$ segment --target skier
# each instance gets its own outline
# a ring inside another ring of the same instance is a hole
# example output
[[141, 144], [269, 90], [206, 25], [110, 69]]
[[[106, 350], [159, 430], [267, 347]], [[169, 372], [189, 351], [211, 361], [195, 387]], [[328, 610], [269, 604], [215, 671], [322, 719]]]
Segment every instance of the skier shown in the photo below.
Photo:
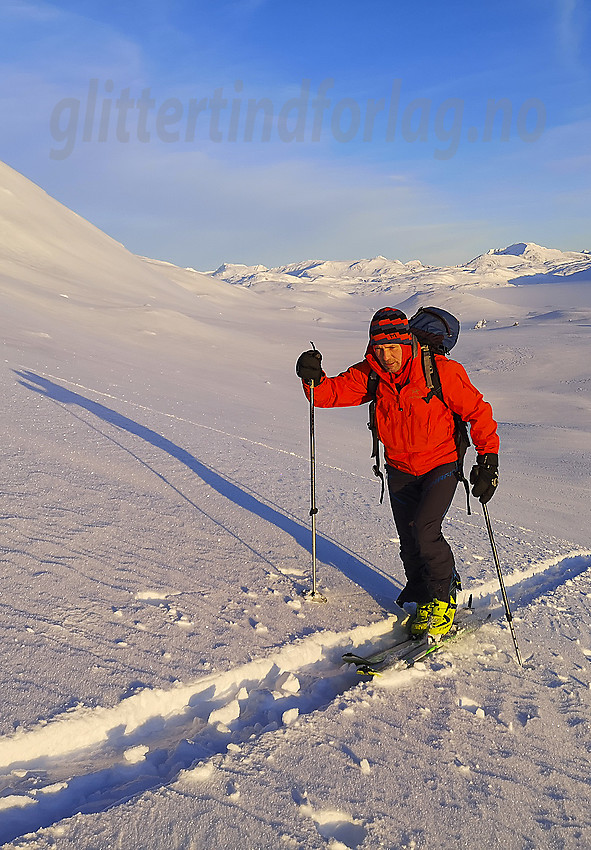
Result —
[[364, 359], [336, 377], [327, 377], [321, 367], [322, 354], [315, 350], [302, 353], [295, 366], [309, 399], [309, 385], [313, 381], [316, 405], [324, 408], [362, 405], [373, 399], [368, 383], [372, 370], [377, 376], [375, 424], [385, 452], [388, 491], [400, 542], [400, 554], [407, 582], [396, 601], [401, 606], [408, 602], [416, 602], [416, 612], [411, 624], [411, 634], [419, 638], [427, 634], [436, 637], [447, 633], [453, 624], [459, 578], [456, 572], [452, 550], [442, 534], [442, 522], [452, 500], [461, 474], [455, 437], [454, 413], [470, 425], [471, 437], [477, 452], [477, 461], [471, 472], [472, 493], [484, 504], [493, 496], [498, 483], [498, 457], [499, 441], [491, 407], [471, 382], [461, 364], [441, 355], [435, 354], [435, 362], [441, 382], [443, 401], [429, 393], [423, 368], [420, 347], [414, 355], [407, 317], [400, 310], [384, 306], [371, 319], [368, 347]]

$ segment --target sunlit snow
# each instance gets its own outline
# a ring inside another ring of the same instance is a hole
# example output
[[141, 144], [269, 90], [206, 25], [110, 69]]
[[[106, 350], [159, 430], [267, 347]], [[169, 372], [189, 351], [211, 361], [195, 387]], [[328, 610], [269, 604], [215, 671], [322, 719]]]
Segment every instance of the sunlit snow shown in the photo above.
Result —
[[[450, 850], [484, 841], [489, 848], [591, 847], [591, 515], [588, 507], [591, 464], [591, 257], [585, 250], [563, 252], [525, 242], [491, 250], [455, 268], [385, 259], [309, 261], [273, 269], [226, 264], [213, 274], [180, 268], [162, 260], [137, 257], [10, 169], [0, 164], [0, 290], [2, 302], [2, 524], [0, 768], [0, 843], [6, 848], [242, 848], [404, 848]], [[493, 406], [501, 433], [500, 488], [489, 507], [525, 667], [517, 666], [479, 505], [467, 516], [463, 494], [457, 496], [445, 524], [468, 600], [493, 616], [479, 631], [414, 668], [366, 681], [340, 662], [346, 650], [363, 651], [403, 633], [404, 614], [393, 604], [403, 578], [393, 523], [372, 474], [366, 409], [317, 411], [318, 571], [326, 605], [309, 604], [301, 595], [310, 585], [308, 406], [294, 373], [295, 358], [314, 341], [328, 373], [336, 374], [364, 356], [369, 317], [386, 303], [410, 312], [431, 302], [456, 313], [464, 328], [454, 353]]]

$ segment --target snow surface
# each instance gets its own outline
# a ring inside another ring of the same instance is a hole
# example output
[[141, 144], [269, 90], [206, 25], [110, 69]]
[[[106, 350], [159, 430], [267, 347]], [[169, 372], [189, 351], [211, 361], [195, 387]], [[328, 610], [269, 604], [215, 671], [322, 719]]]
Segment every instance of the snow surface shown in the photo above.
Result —
[[[300, 266], [299, 272], [256, 269], [256, 287], [135, 256], [5, 166], [0, 166], [0, 290], [2, 298], [2, 525], [0, 765], [0, 841], [5, 848], [295, 848], [445, 850], [485, 843], [489, 848], [580, 848], [591, 846], [591, 518], [589, 509], [591, 304], [589, 258], [518, 243], [455, 269], [400, 268], [385, 260]], [[308, 407], [294, 372], [294, 360], [313, 339], [333, 375], [363, 356], [372, 311], [388, 302], [409, 312], [433, 300], [462, 317], [463, 331], [455, 352], [494, 407], [501, 433], [501, 485], [490, 509], [525, 668], [517, 666], [481, 514], [468, 515], [460, 492], [445, 523], [467, 594], [494, 616], [479, 632], [413, 669], [365, 682], [339, 662], [343, 652], [377, 645], [402, 631], [405, 615], [392, 603], [402, 583], [395, 530], [371, 472], [365, 409], [317, 412], [319, 582], [328, 604], [308, 604], [301, 595], [310, 585]]]

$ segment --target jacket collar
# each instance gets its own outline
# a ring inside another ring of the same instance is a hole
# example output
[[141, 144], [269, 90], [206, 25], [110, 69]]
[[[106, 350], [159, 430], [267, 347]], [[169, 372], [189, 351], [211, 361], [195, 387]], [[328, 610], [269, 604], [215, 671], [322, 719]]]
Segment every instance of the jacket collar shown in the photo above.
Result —
[[381, 379], [386, 381], [395, 383], [400, 387], [407, 383], [409, 379], [411, 370], [412, 362], [414, 358], [414, 349], [407, 345], [403, 346], [403, 352], [404, 356], [402, 368], [396, 373], [387, 372], [380, 364], [374, 352], [372, 344], [367, 347], [365, 357], [366, 361]]

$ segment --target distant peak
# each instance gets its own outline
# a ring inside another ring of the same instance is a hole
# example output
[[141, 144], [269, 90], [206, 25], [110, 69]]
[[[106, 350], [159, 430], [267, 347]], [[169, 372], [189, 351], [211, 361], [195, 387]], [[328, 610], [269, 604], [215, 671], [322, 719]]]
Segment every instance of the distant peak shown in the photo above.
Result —
[[521, 257], [528, 260], [541, 261], [554, 260], [559, 258], [564, 253], [558, 249], [544, 247], [532, 242], [516, 242], [505, 248], [494, 249], [488, 252], [488, 254]]
[[225, 273], [234, 273], [240, 271], [247, 271], [253, 273], [269, 270], [263, 265], [247, 266], [246, 264], [236, 263], [222, 263], [212, 274], [221, 276]]
[[517, 242], [503, 249], [495, 249], [491, 252], [497, 254], [520, 256], [526, 253], [529, 248], [538, 248], [541, 246], [534, 245], [534, 243]]

